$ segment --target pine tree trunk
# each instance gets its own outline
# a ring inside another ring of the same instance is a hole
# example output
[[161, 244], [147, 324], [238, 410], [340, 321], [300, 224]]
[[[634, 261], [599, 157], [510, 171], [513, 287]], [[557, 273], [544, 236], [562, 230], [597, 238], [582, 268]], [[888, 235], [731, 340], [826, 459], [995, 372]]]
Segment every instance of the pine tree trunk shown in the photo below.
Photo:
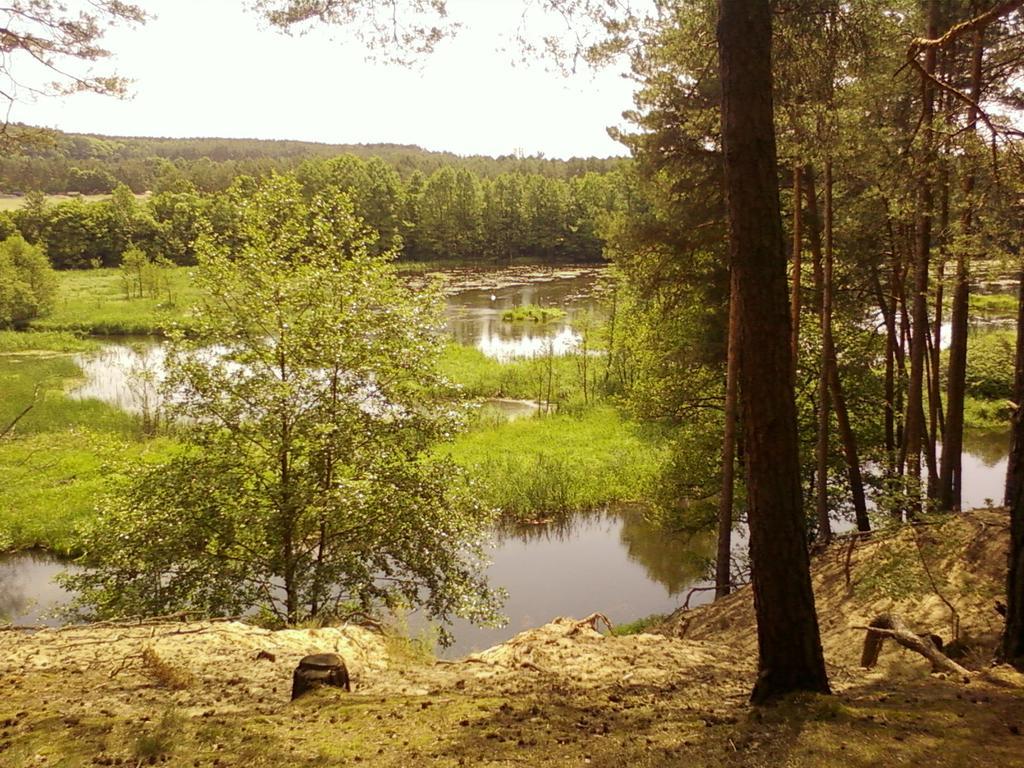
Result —
[[1016, 405], [1013, 416], [1005, 495], [1005, 503], [1010, 513], [1010, 544], [1008, 556], [1007, 601], [1006, 623], [1003, 640], [1002, 655], [1004, 660], [1024, 669], [1024, 269], [1019, 274], [1020, 284], [1019, 288], [1014, 386], [1014, 401]]
[[[969, 265], [967, 256], [962, 245], [957, 251], [957, 264], [951, 320], [951, 337], [947, 383], [947, 415], [943, 446], [939, 498], [939, 508], [948, 511], [959, 511], [962, 501], [962, 459], [969, 310]], [[983, 31], [974, 34], [972, 54], [971, 93], [974, 104], [978, 103], [982, 95], [982, 68], [984, 45]], [[961, 220], [963, 233], [968, 236], [975, 230], [972, 197], [975, 185], [975, 174], [969, 163], [963, 184], [965, 202]], [[976, 133], [979, 112], [973, 105], [969, 107], [967, 128], [971, 137]]]
[[793, 222], [792, 245], [792, 275], [791, 279], [792, 301], [791, 311], [792, 321], [792, 349], [794, 376], [798, 365], [800, 325], [802, 302], [801, 278], [802, 266], [802, 178], [804, 170], [802, 165], [797, 164], [794, 168], [793, 177]]
[[[830, 362], [831, 318], [830, 293], [827, 283], [824, 264], [827, 247], [823, 248], [821, 240], [822, 226], [818, 213], [814, 167], [808, 166], [806, 172], [806, 187], [808, 203], [808, 213], [817, 309], [821, 334], [821, 348], [818, 386], [815, 488], [815, 514], [818, 530], [818, 541], [827, 545], [832, 539], [828, 505], [828, 476], [830, 397]], [[827, 225], [829, 213], [826, 206], [826, 242], [828, 237]], [[828, 165], [825, 173], [829, 174]]]
[[[908, 492], [912, 495], [907, 507], [908, 518], [916, 517], [921, 511], [920, 481], [921, 477], [921, 455], [926, 436], [924, 414], [924, 391], [925, 359], [929, 331], [928, 314], [928, 296], [932, 214], [934, 203], [931, 174], [933, 165], [934, 145], [933, 129], [935, 88], [931, 78], [936, 70], [936, 54], [934, 48], [929, 48], [925, 55], [925, 74], [922, 78], [922, 127], [924, 132], [923, 167], [918, 184], [918, 192], [914, 250], [914, 286], [912, 302], [911, 369], [908, 386], [905, 440], [907, 464]], [[937, 35], [938, 21], [938, 0], [929, 0], [927, 36], [931, 39]]]
[[724, 408], [724, 427], [722, 451], [722, 482], [719, 500], [715, 599], [728, 595], [731, 589], [731, 535], [733, 524], [733, 501], [736, 442], [736, 426], [738, 383], [739, 343], [739, 328], [735, 281], [731, 280], [728, 332], [726, 394]]
[[771, 53], [771, 4], [769, 0], [719, 0], [718, 38], [722, 104], [722, 130], [731, 266], [735, 276], [739, 315], [741, 415], [744, 429], [753, 586], [759, 649], [759, 677], [750, 698], [760, 704], [796, 690], [829, 692], [810, 578], [806, 530], [801, 499], [797, 422], [792, 376], [791, 323], [786, 274], [785, 242], [782, 230], [773, 117]]
[[872, 267], [872, 284], [886, 329], [886, 355], [884, 389], [884, 410], [885, 448], [887, 460], [886, 474], [890, 475], [895, 471], [896, 437], [895, 428], [896, 410], [895, 397], [895, 386], [897, 338], [895, 318], [895, 309], [891, 308], [884, 294], [877, 267]]

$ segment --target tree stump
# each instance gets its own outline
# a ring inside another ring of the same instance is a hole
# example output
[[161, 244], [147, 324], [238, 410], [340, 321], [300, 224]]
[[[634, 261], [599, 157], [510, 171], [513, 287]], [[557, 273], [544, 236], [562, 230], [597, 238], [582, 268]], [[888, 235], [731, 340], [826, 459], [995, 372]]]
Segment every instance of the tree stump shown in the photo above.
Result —
[[351, 687], [348, 672], [344, 661], [340, 655], [333, 653], [323, 653], [306, 656], [302, 659], [293, 674], [293, 685], [291, 697], [294, 700], [315, 687], [324, 685], [342, 688], [350, 693]]

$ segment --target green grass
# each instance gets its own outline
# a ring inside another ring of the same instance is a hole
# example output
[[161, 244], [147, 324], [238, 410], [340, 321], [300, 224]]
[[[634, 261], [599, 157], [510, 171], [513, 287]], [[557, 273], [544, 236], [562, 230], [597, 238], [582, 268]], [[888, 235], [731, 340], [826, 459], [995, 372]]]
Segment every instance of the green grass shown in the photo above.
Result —
[[560, 402], [573, 399], [578, 395], [580, 387], [576, 359], [570, 356], [547, 358], [518, 359], [507, 362], [502, 362], [486, 355], [478, 349], [453, 343], [446, 348], [440, 363], [440, 371], [452, 381], [460, 385], [466, 395], [470, 397], [545, 400], [547, 395], [548, 363], [552, 368], [552, 401]]
[[67, 353], [84, 352], [94, 350], [99, 346], [95, 341], [70, 332], [34, 332], [0, 331], [0, 355], [30, 352], [41, 354]]
[[138, 418], [97, 400], [74, 400], [65, 394], [82, 373], [71, 355], [59, 350], [77, 350], [94, 344], [65, 333], [4, 333], [0, 335], [0, 349], [9, 350], [0, 356], [0, 429], [4, 428], [28, 407], [32, 406], [0, 443], [0, 473], [5, 491], [0, 496], [0, 551], [40, 547], [67, 554], [76, 550], [75, 528], [94, 514], [95, 506], [109, 487], [117, 468], [127, 460], [165, 457], [175, 446], [170, 440], [143, 441]]
[[578, 416], [560, 415], [523, 419], [483, 428], [465, 434], [444, 449], [456, 462], [470, 470], [481, 485], [484, 501], [501, 510], [506, 519], [528, 521], [554, 518], [620, 501], [642, 501], [650, 498], [667, 448], [658, 434], [623, 418], [612, 406], [590, 408]]
[[631, 622], [621, 623], [614, 626], [609, 633], [613, 636], [625, 636], [645, 633], [649, 630], [662, 624], [668, 619], [669, 614], [653, 614], [648, 616], [637, 619]]
[[1012, 410], [1012, 404], [1007, 400], [994, 400], [979, 398], [968, 395], [965, 399], [964, 411], [965, 427], [975, 429], [995, 429], [999, 428], [1008, 429], [1010, 425], [1010, 418]]
[[6, 426], [29, 405], [33, 406], [17, 424], [14, 431], [14, 435], [30, 435], [64, 430], [74, 427], [86, 427], [127, 437], [137, 435], [139, 427], [135, 417], [97, 400], [78, 400], [67, 397], [65, 393], [80, 376], [81, 372], [72, 356], [63, 354], [43, 354], [37, 351], [0, 356], [0, 391], [5, 392], [0, 404], [0, 425]]
[[0, 474], [4, 479], [5, 488], [0, 500], [0, 550], [6, 551], [40, 547], [64, 554], [75, 554], [78, 547], [76, 527], [94, 517], [97, 504], [110, 489], [112, 480], [127, 461], [143, 460], [156, 461], [170, 457], [176, 446], [169, 438], [146, 441], [128, 439], [111, 432], [78, 426], [56, 431], [39, 433], [0, 441]]
[[177, 267], [168, 269], [169, 287], [159, 298], [127, 299], [119, 269], [104, 269], [64, 271], [59, 273], [59, 287], [54, 309], [50, 314], [32, 322], [32, 329], [51, 331], [68, 331], [101, 335], [143, 335], [164, 333], [172, 324], [186, 322], [188, 311], [197, 301], [199, 294], [190, 277], [190, 268]]
[[502, 320], [505, 322], [525, 322], [544, 323], [563, 318], [566, 316], [566, 312], [560, 309], [547, 307], [543, 307], [532, 305], [524, 305], [505, 310], [502, 314]]
[[1009, 294], [971, 294], [970, 299], [970, 316], [981, 316], [987, 319], [1006, 318], [1016, 317], [1018, 300], [1016, 295]]

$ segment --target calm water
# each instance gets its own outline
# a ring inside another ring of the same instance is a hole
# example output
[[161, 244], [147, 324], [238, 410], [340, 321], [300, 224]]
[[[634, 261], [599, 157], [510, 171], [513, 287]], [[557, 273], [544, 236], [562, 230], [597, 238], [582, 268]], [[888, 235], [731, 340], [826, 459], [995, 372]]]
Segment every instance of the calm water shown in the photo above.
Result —
[[[502, 629], [481, 629], [462, 623], [454, 625], [457, 644], [447, 655], [460, 654], [494, 645], [521, 630], [563, 615], [581, 617], [598, 610], [616, 623], [675, 609], [694, 585], [702, 585], [701, 561], [712, 553], [711, 541], [674, 538], [649, 526], [635, 508], [582, 514], [561, 527], [533, 526], [496, 533], [488, 575], [492, 584], [510, 593], [504, 609], [510, 623]], [[447, 328], [458, 341], [501, 359], [545, 352], [550, 343], [556, 353], [570, 352], [579, 338], [573, 327], [596, 311], [601, 270], [592, 268], [544, 270], [532, 268], [494, 271], [462, 270], [446, 274]], [[77, 358], [84, 375], [83, 383], [70, 393], [72, 397], [96, 398], [138, 413], [151, 401], [156, 385], [135, 383], [137, 372], [158, 379], [163, 361], [163, 349], [151, 340], [134, 340]], [[54, 622], [53, 611], [70, 597], [51, 580], [65, 567], [52, 557], [38, 553], [23, 553], [0, 559], [0, 621], [29, 624]], [[1006, 467], [1007, 433], [1001, 431], [967, 434], [963, 463], [965, 476], [964, 506], [974, 507], [1001, 500]], [[546, 324], [502, 322], [503, 310], [524, 304], [557, 307], [568, 312], [563, 320]], [[496, 399], [482, 405], [480, 419], [526, 418], [537, 411], [535, 402]], [[692, 605], [708, 600], [710, 593], [695, 593]]]
[[[575, 349], [580, 338], [576, 329], [588, 313], [594, 314], [599, 311], [596, 295], [603, 270], [599, 268], [565, 268], [554, 270], [522, 269], [484, 273], [472, 271], [457, 273], [448, 284], [446, 314], [447, 329], [460, 344], [476, 347], [488, 355], [502, 360], [546, 354], [549, 347], [555, 355], [563, 355]], [[501, 315], [506, 310], [525, 305], [534, 305], [561, 309], [567, 313], [564, 318], [543, 324], [531, 322], [503, 322]]]
[[64, 562], [48, 553], [31, 551], [4, 556], [0, 559], [0, 622], [30, 625], [59, 623], [53, 615], [55, 610], [70, 601], [71, 595], [54, 582], [54, 578], [66, 568]]

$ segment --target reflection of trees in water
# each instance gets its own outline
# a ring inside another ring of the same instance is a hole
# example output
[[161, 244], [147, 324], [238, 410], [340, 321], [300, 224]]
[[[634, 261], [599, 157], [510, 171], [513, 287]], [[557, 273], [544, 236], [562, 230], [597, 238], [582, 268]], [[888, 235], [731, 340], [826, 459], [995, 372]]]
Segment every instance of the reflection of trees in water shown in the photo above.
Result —
[[551, 541], [562, 542], [575, 537], [582, 527], [596, 521], [620, 517], [617, 512], [604, 509], [597, 509], [580, 512], [554, 519], [550, 522], [541, 524], [526, 524], [510, 521], [500, 521], [495, 530], [496, 543], [500, 545], [511, 539], [526, 543], [541, 541]]
[[671, 595], [679, 594], [695, 582], [702, 579], [713, 550], [711, 534], [673, 534], [648, 520], [640, 507], [621, 507], [582, 512], [542, 525], [528, 525], [509, 523], [499, 525], [496, 531], [496, 540], [500, 544], [513, 539], [527, 544], [540, 541], [566, 541], [578, 535], [581, 529], [605, 521], [619, 525], [619, 540], [624, 546], [629, 560], [643, 566], [649, 579], [664, 586]]
[[965, 430], [964, 439], [964, 450], [971, 455], [977, 457], [988, 467], [992, 467], [1007, 457], [1010, 439], [1008, 430], [999, 429], [997, 430]]
[[19, 578], [21, 574], [17, 556], [0, 559], [0, 622], [11, 622], [14, 618], [25, 614], [34, 602], [25, 593], [23, 580]]
[[709, 559], [713, 551], [711, 534], [673, 534], [647, 520], [642, 511], [633, 509], [621, 512], [623, 523], [619, 538], [626, 546], [629, 558], [644, 566], [650, 579], [664, 585], [671, 595], [677, 595], [695, 582], [703, 579]]

